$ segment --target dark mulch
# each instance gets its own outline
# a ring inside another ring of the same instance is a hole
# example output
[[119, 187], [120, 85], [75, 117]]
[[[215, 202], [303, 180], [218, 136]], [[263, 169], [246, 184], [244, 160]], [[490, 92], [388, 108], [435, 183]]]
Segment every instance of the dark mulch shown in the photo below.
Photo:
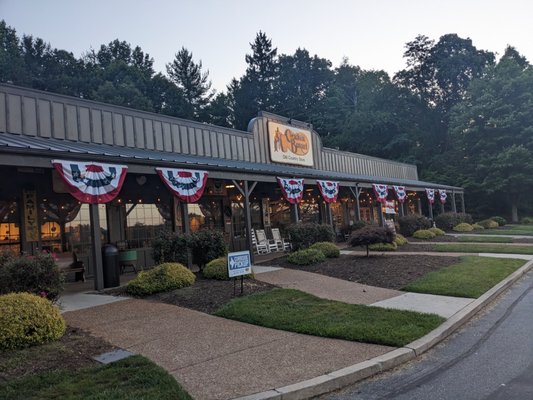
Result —
[[35, 374], [46, 371], [60, 370], [74, 370], [99, 365], [92, 357], [117, 349], [102, 339], [92, 336], [86, 332], [76, 328], [68, 327], [66, 333], [59, 341], [49, 343], [20, 350], [8, 350], [0, 351], [0, 384], [25, 376]]
[[393, 289], [401, 289], [411, 282], [428, 273], [459, 262], [459, 257], [448, 257], [417, 255], [402, 256], [398, 255], [389, 256], [385, 255], [371, 255], [370, 257], [360, 256], [343, 255], [339, 258], [329, 259], [322, 263], [309, 266], [299, 266], [288, 263], [285, 257], [270, 261], [269, 265], [306, 271], [364, 284]]

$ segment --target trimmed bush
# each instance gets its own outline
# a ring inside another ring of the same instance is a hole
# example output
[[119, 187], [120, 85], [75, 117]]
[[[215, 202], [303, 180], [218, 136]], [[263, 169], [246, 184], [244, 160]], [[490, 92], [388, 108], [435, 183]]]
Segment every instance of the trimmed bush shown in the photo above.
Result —
[[212, 260], [216, 259], [227, 254], [227, 247], [222, 233], [218, 231], [200, 231], [190, 235], [189, 239], [189, 247], [191, 251], [193, 264], [197, 264], [201, 271], [205, 265]]
[[333, 242], [335, 238], [335, 233], [330, 225], [325, 224], [307, 223], [297, 223], [287, 227], [287, 232], [291, 239], [293, 250], [298, 250], [308, 248], [313, 244], [319, 242]]
[[486, 219], [476, 223], [480, 225], [484, 227], [482, 228], [489, 229], [493, 229], [499, 227], [499, 225], [497, 222], [490, 219]]
[[467, 223], [461, 223], [459, 224], [453, 228], [454, 231], [459, 232], [471, 232], [473, 229], [472, 225], [471, 225]]
[[156, 264], [161, 264], [167, 262], [175, 262], [183, 264], [187, 264], [188, 242], [188, 236], [171, 232], [163, 228], [152, 242], [153, 253], [153, 257]]
[[395, 242], [398, 247], [409, 243], [407, 239], [401, 234], [400, 233], [396, 233], [394, 240], [394, 244]]
[[354, 221], [354, 223], [349, 227], [351, 228], [350, 233], [356, 230], [363, 228], [369, 224], [367, 222], [363, 220], [358, 220], [360, 221]]
[[435, 233], [434, 233], [430, 230], [418, 230], [413, 234], [413, 238], [421, 239], [425, 240], [432, 239], [436, 237]]
[[309, 247], [312, 249], [317, 249], [321, 251], [327, 258], [336, 258], [340, 257], [340, 251], [338, 247], [333, 243], [329, 242], [318, 242]]
[[395, 242], [391, 242], [393, 243], [378, 243], [369, 245], [369, 250], [376, 251], [396, 251], [398, 246]]
[[400, 232], [403, 236], [410, 237], [417, 231], [421, 229], [427, 229], [431, 227], [431, 223], [429, 219], [423, 216], [417, 215], [409, 215], [399, 218]]
[[224, 280], [229, 280], [228, 272], [227, 267], [227, 257], [220, 257], [207, 263], [202, 272], [204, 277], [209, 279]]
[[349, 239], [350, 246], [366, 246], [367, 256], [369, 255], [369, 245], [373, 244], [382, 243], [392, 243], [394, 239], [394, 232], [388, 228], [384, 227], [372, 226], [367, 226], [363, 228], [352, 233]]
[[493, 216], [495, 217], [491, 217], [490, 219], [498, 223], [499, 226], [505, 226], [507, 224], [507, 220], [505, 218], [498, 216]]
[[5, 294], [13, 292], [29, 292], [53, 301], [57, 298], [63, 289], [64, 278], [61, 273], [52, 255], [45, 253], [32, 256], [16, 256], [3, 255], [0, 259], [0, 294]]
[[438, 215], [435, 219], [435, 226], [445, 231], [449, 231], [453, 229], [457, 225], [461, 223], [465, 223], [472, 224], [473, 220], [471, 215], [466, 213], [461, 213], [448, 212]]
[[160, 292], [164, 292], [173, 290], [192, 285], [195, 281], [195, 276], [191, 271], [181, 264], [177, 263], [165, 263], [157, 266], [150, 270], [140, 272], [136, 278], [128, 282], [126, 289], [127, 293], [136, 296], [144, 296]]
[[319, 263], [325, 261], [326, 257], [320, 250], [316, 249], [308, 248], [309, 249], [299, 250], [289, 254], [287, 260], [290, 263], [300, 265], [309, 265]]
[[438, 228], [434, 227], [427, 229], [435, 234], [435, 236], [441, 236], [445, 235], [445, 232], [442, 230]]
[[473, 230], [484, 230], [485, 228], [481, 225], [480, 225], [477, 223], [473, 224], [472, 225]]
[[26, 347], [60, 339], [64, 334], [66, 327], [65, 322], [58, 309], [47, 299], [30, 293], [12, 293], [0, 296], [0, 349], [13, 349]]

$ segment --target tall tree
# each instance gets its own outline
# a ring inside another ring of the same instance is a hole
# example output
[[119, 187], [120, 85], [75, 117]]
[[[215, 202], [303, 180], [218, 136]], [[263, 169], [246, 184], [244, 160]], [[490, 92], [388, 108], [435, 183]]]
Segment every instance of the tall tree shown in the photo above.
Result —
[[200, 60], [197, 64], [193, 60], [193, 54], [183, 47], [175, 56], [175, 60], [171, 63], [167, 64], [167, 72], [171, 80], [183, 93], [186, 103], [183, 118], [199, 119], [203, 110], [208, 103], [212, 95], [210, 92], [211, 83], [208, 79], [209, 72], [202, 73], [202, 64]]
[[0, 24], [0, 81], [5, 82], [9, 82], [15, 84], [24, 84], [21, 81], [21, 76], [24, 76], [25, 68], [18, 37], [15, 30], [7, 25], [5, 21], [1, 19]]

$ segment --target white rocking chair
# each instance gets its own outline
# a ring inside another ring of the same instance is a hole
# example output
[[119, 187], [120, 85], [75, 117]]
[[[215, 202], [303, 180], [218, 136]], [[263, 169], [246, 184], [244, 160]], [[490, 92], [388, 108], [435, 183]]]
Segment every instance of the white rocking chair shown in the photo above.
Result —
[[281, 234], [279, 228], [274, 228], [273, 227], [272, 232], [273, 239], [277, 246], [279, 252], [280, 251], [289, 251], [293, 248], [290, 242], [281, 237]]
[[268, 253], [279, 250], [277, 244], [273, 241], [267, 239], [266, 234], [264, 230], [256, 230], [256, 235], [258, 243], [266, 245], [268, 249]]
[[260, 242], [257, 241], [256, 235], [253, 229], [251, 229], [251, 232], [252, 244], [255, 249], [255, 253], [258, 254], [265, 254], [270, 253], [269, 247], [266, 243]]

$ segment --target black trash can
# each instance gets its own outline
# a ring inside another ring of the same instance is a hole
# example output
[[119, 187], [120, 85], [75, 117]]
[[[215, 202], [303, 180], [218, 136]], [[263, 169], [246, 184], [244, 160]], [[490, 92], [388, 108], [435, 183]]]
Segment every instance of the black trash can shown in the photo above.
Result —
[[109, 244], [107, 244], [102, 247], [103, 274], [104, 289], [105, 288], [117, 287], [120, 286], [120, 273], [119, 256], [119, 252], [116, 246]]

